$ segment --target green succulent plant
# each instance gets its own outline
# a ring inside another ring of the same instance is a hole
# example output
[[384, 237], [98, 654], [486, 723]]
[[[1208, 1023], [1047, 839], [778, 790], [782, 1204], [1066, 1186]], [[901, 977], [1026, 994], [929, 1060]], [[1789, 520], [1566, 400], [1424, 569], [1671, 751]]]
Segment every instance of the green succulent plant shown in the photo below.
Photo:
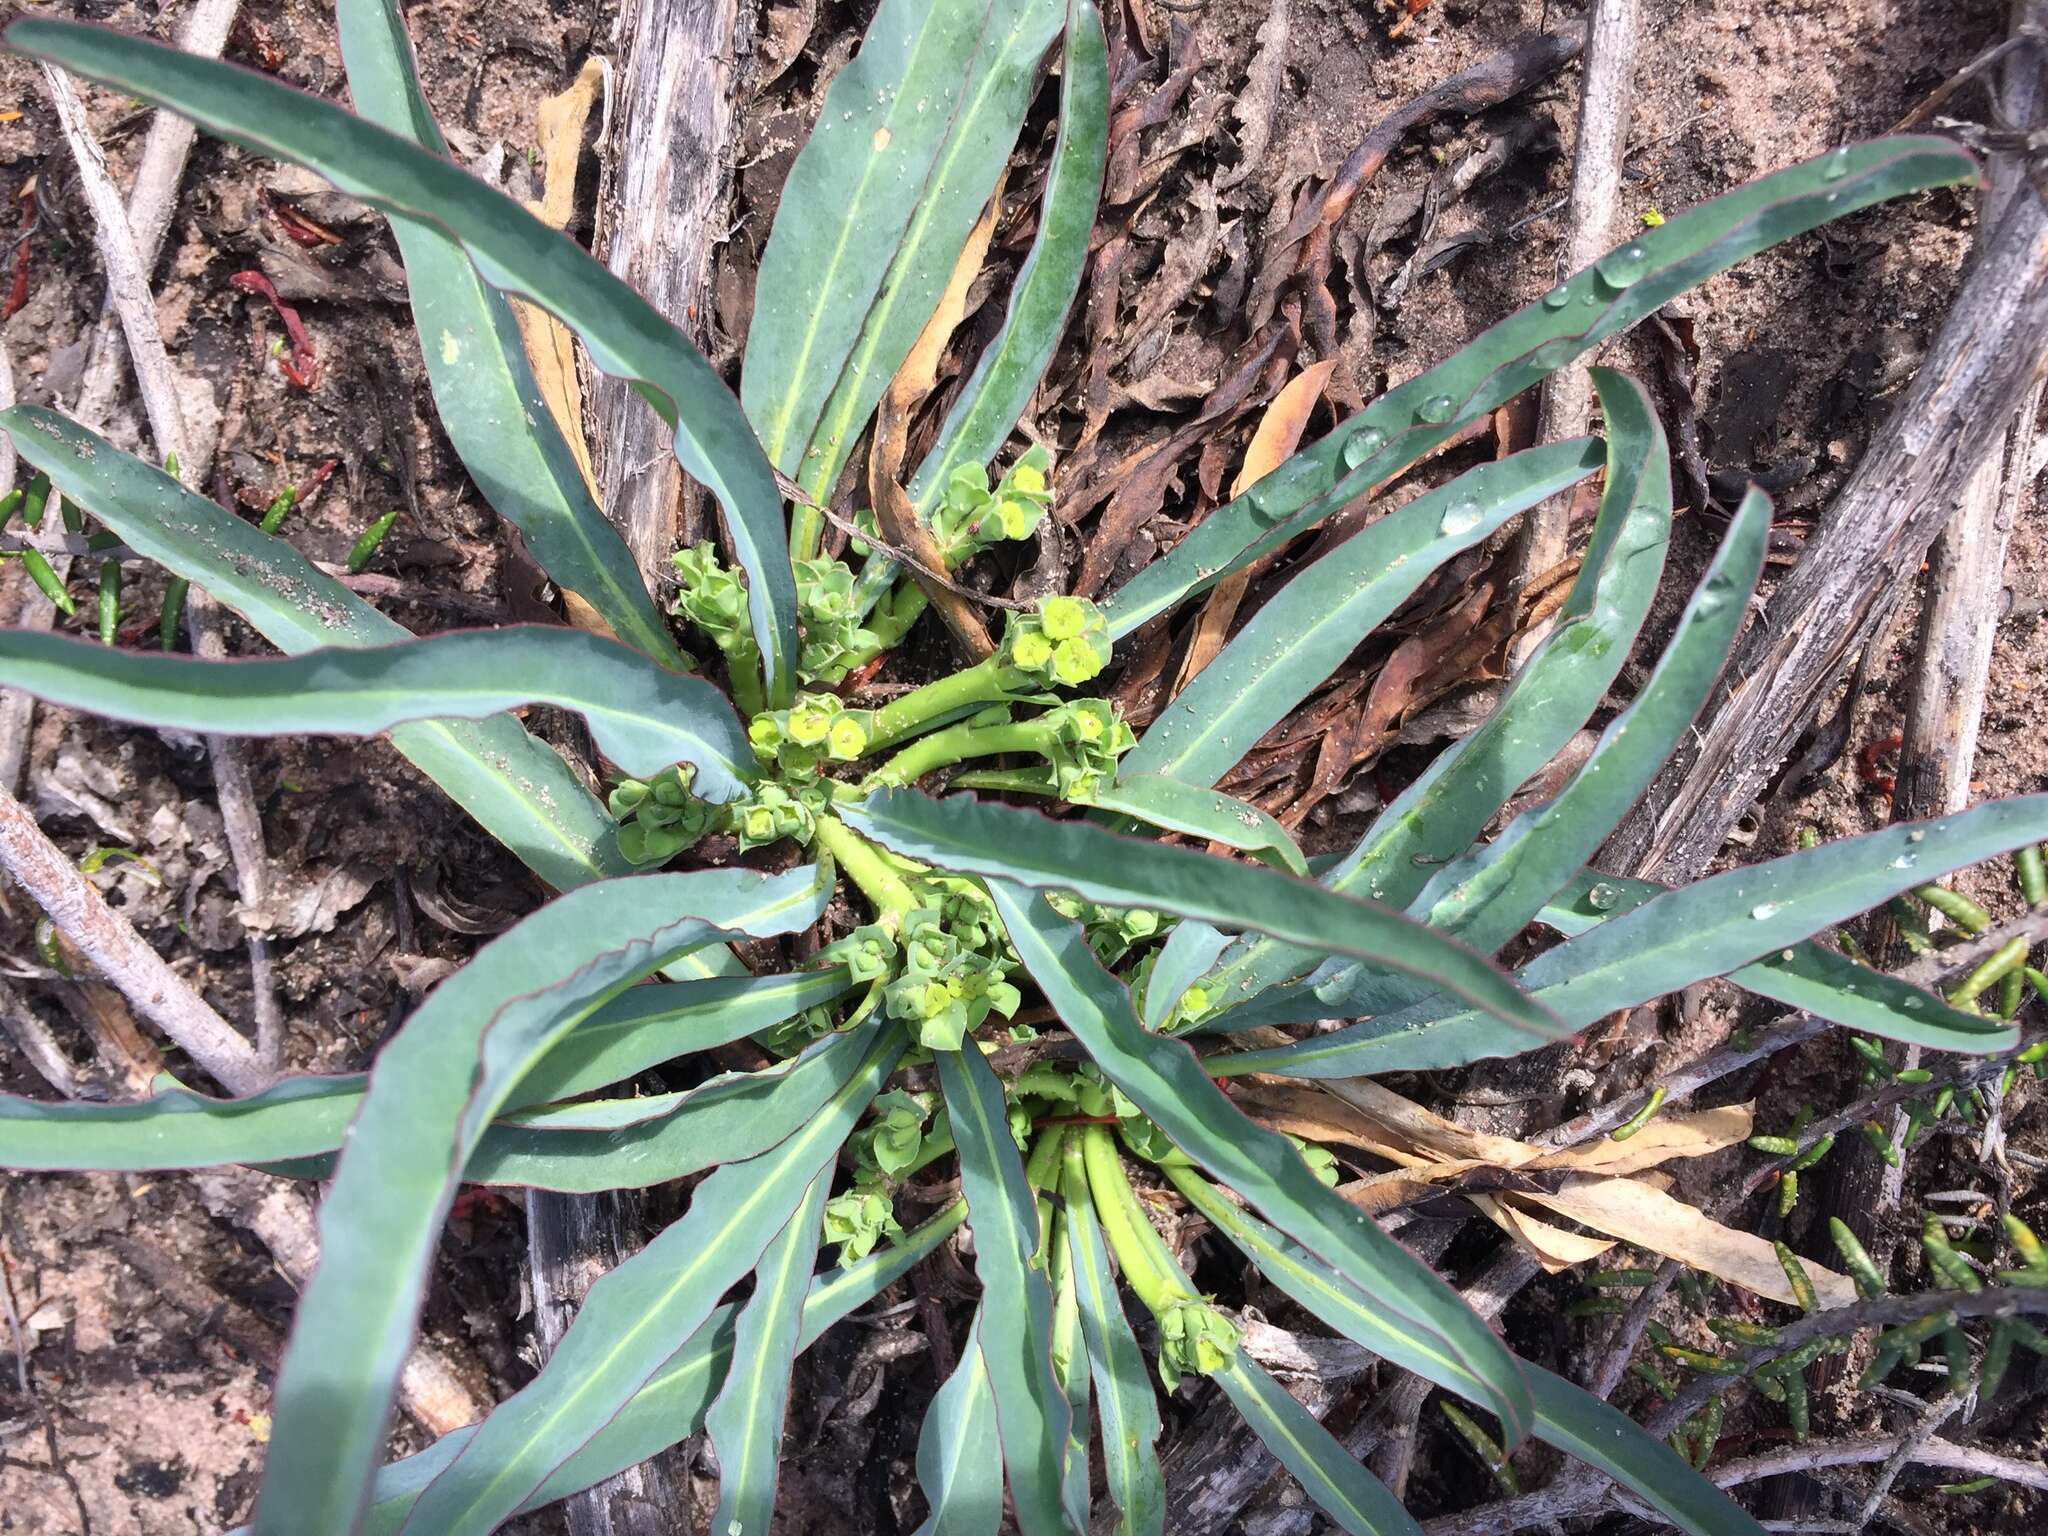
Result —
[[[287, 655], [226, 666], [23, 632], [0, 634], [0, 676], [43, 697], [121, 719], [248, 735], [382, 733], [559, 894], [439, 986], [361, 1076], [292, 1079], [234, 1101], [167, 1084], [145, 1103], [79, 1106], [0, 1099], [0, 1165], [149, 1170], [236, 1162], [331, 1178], [323, 1248], [281, 1373], [257, 1533], [485, 1532], [708, 1428], [722, 1477], [717, 1532], [768, 1529], [792, 1357], [971, 1221], [983, 1303], [916, 1455], [934, 1531], [994, 1532], [1007, 1496], [1029, 1536], [1089, 1527], [1091, 1417], [1122, 1530], [1163, 1529], [1155, 1382], [1212, 1379], [1344, 1530], [1414, 1532], [1402, 1506], [1246, 1354], [1230, 1311], [1200, 1292], [1150, 1220], [1147, 1191], [1168, 1187], [1329, 1328], [1493, 1414], [1508, 1450], [1531, 1433], [1602, 1469], [1691, 1533], [1755, 1532], [1742, 1510], [1620, 1411], [1514, 1355], [1435, 1275], [1329, 1188], [1330, 1158], [1244, 1117], [1226, 1083], [1246, 1071], [1318, 1078], [1454, 1066], [1531, 1049], [1624, 1008], [1714, 976], [1869, 1035], [1982, 1054], [2012, 1050], [2016, 1029], [1860, 966], [1815, 938], [1898, 893], [2048, 834], [2048, 796], [2017, 799], [1786, 856], [1670, 891], [1588, 868], [1600, 844], [1668, 757], [1726, 660], [1766, 550], [1768, 503], [1745, 498], [1652, 673], [1563, 790], [1478, 842], [1502, 806], [1599, 708], [1651, 607], [1670, 529], [1664, 435], [1640, 387], [1598, 370], [1604, 431], [1472, 469], [1369, 525], [1297, 573], [1141, 736], [1087, 688], [1130, 632], [1294, 540], [1485, 413], [1736, 261], [1844, 213], [1977, 175], [1970, 157], [1938, 138], [1888, 138], [1780, 171], [1653, 228], [1353, 417], [1207, 519], [1101, 605], [1057, 594], [1010, 618], [993, 657], [867, 711], [832, 690], [905, 637], [925, 598], [885, 552], [856, 538], [857, 569], [821, 548], [823, 505], [1011, 155], [1048, 50], [1061, 50], [1059, 134], [1034, 244], [1006, 313], [906, 491], [949, 563], [1034, 533], [1055, 490], [1043, 447], [1001, 462], [1080, 283], [1104, 165], [1109, 90], [1102, 24], [1089, 0], [884, 0], [788, 177], [736, 398], [675, 328], [580, 249], [447, 161], [391, 0], [340, 0], [341, 44], [358, 116], [243, 71], [90, 26], [17, 20], [8, 45], [182, 115], [252, 151], [305, 166], [389, 216], [404, 256], [430, 380], [453, 444], [491, 504], [618, 638], [536, 626], [414, 639], [277, 540], [47, 409], [0, 413], [16, 448], [135, 554], [212, 593]], [[1440, 755], [1339, 860], [1313, 866], [1280, 825], [1213, 786], [1443, 563], [1554, 493], [1603, 477], [1592, 541], [1555, 627], [1479, 729]], [[385, 1432], [441, 1224], [462, 1181], [588, 1191], [699, 1177], [685, 1215], [596, 1285], [546, 1368], [482, 1422], [387, 1465]], [[676, 457], [721, 505], [730, 564], [709, 543], [677, 554], [678, 615], [720, 658], [724, 688], [695, 675], [540, 401], [504, 293], [551, 311], [673, 428]], [[620, 779], [604, 803], [504, 710], [541, 701], [581, 713]], [[779, 1059], [678, 1094], [604, 1096], [645, 1069], [749, 1037]], [[791, 973], [750, 975], [728, 944], [809, 930], [843, 892], [859, 919]], [[781, 871], [664, 867], [715, 835], [807, 854]], [[1038, 1037], [1013, 1019], [1028, 990], [1071, 1044], [1003, 1080], [990, 1050]], [[964, 1198], [907, 1230], [894, 1210], [906, 1178], [946, 1158]], [[917, 786], [965, 764], [954, 784], [1087, 807], [1062, 815]], [[1234, 1050], [1246, 1029], [1354, 1019], [1288, 1044]], [[1534, 923], [1562, 937], [1513, 971], [1492, 959]]]

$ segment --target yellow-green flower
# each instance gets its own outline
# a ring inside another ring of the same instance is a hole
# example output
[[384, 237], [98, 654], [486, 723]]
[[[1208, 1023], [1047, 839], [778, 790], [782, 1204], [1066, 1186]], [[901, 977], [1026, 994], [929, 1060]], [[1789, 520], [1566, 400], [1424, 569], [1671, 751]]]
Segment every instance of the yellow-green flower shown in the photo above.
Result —
[[1071, 686], [1083, 683], [1093, 678], [1102, 670], [1103, 662], [1093, 647], [1077, 636], [1061, 640], [1053, 655], [1053, 667], [1055, 675], [1061, 682]]
[[829, 753], [834, 759], [848, 762], [858, 759], [866, 750], [869, 735], [856, 718], [843, 715], [831, 725], [828, 742]]
[[1041, 607], [1040, 622], [1045, 635], [1056, 642], [1080, 636], [1086, 627], [1088, 618], [1087, 608], [1081, 601], [1070, 597], [1056, 596], [1045, 599]]
[[1013, 664], [1026, 671], [1040, 671], [1053, 659], [1053, 645], [1043, 634], [1027, 631], [1016, 636], [1012, 644], [1011, 653]]

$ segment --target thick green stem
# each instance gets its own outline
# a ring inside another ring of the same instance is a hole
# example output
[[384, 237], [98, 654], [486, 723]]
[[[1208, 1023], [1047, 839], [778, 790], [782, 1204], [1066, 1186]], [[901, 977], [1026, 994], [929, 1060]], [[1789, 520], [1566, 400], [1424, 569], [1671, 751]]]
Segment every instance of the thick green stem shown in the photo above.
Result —
[[767, 708], [759, 649], [749, 640], [720, 649], [727, 666], [729, 684], [735, 706], [743, 720], [750, 720]]
[[979, 705], [1001, 701], [1006, 695], [999, 658], [993, 657], [906, 694], [877, 710], [869, 745], [871, 751], [882, 750], [925, 729], [933, 721]]
[[871, 903], [884, 927], [892, 930], [919, 904], [907, 882], [882, 858], [880, 851], [836, 818], [828, 815], [817, 818], [813, 835], [818, 844], [831, 854], [839, 867]]
[[876, 771], [874, 778], [882, 784], [902, 787], [931, 772], [967, 759], [1013, 752], [1043, 752], [1048, 745], [1050, 733], [1039, 721], [979, 726], [958, 724], [936, 731], [909, 744]]
[[1177, 1270], [1128, 1181], [1112, 1134], [1104, 1126], [1083, 1127], [1081, 1141], [1089, 1191], [1108, 1246], [1133, 1293], [1155, 1315], [1177, 1302], [1196, 1299], [1178, 1277]]

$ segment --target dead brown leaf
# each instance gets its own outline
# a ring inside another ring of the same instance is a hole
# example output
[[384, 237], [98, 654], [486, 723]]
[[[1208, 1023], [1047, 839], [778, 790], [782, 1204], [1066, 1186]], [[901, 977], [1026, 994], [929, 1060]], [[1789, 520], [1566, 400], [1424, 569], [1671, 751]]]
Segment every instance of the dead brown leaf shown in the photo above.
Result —
[[[1617, 1240], [1677, 1260], [1773, 1299], [1795, 1301], [1771, 1244], [1713, 1220], [1664, 1191], [1660, 1164], [1722, 1151], [1748, 1137], [1754, 1120], [1748, 1105], [1728, 1106], [1695, 1114], [1659, 1116], [1624, 1142], [1606, 1138], [1554, 1150], [1460, 1126], [1369, 1079], [1332, 1080], [1312, 1088], [1263, 1075], [1246, 1078], [1236, 1096], [1260, 1121], [1303, 1138], [1352, 1147], [1395, 1163], [1397, 1172], [1345, 1185], [1339, 1192], [1371, 1211], [1416, 1203], [1432, 1186], [1463, 1195], [1553, 1272], [1596, 1258]], [[1855, 1295], [1848, 1279], [1809, 1262], [1806, 1267], [1825, 1305], [1841, 1305]], [[1604, 1234], [1597, 1239], [1571, 1232], [1533, 1214], [1532, 1205]], [[1483, 1187], [1493, 1172], [1520, 1176]]]
[[913, 567], [911, 573], [972, 661], [981, 661], [995, 652], [974, 602], [950, 586], [929, 578], [925, 572], [944, 572], [944, 558], [928, 528], [918, 520], [900, 481], [912, 414], [934, 388], [945, 349], [966, 308], [969, 293], [983, 264], [1001, 207], [1007, 171], [998, 181], [987, 207], [970, 233], [938, 304], [878, 406], [870, 454], [868, 475], [871, 504], [884, 538], [913, 556], [924, 572]]
[[[574, 193], [585, 125], [604, 88], [605, 62], [593, 56], [565, 91], [543, 101], [537, 111], [536, 141], [545, 166], [542, 196], [527, 204], [528, 210], [557, 230], [566, 227], [574, 211]], [[540, 393], [571, 451], [593, 499], [598, 493], [590, 451], [583, 430], [583, 395], [574, 338], [567, 328], [546, 311], [517, 298], [510, 301]], [[609, 623], [578, 594], [562, 589], [564, 609], [574, 627], [617, 638]]]

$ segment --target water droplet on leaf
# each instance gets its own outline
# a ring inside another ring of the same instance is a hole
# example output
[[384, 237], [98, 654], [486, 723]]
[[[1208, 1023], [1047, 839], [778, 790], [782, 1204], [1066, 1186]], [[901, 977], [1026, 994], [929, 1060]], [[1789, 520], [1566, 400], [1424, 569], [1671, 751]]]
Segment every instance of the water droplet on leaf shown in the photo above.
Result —
[[1342, 448], [1342, 458], [1347, 467], [1356, 468], [1382, 449], [1387, 441], [1387, 434], [1378, 428], [1369, 425], [1360, 428], [1345, 441]]
[[1448, 422], [1455, 413], [1457, 403], [1447, 393], [1428, 397], [1417, 409], [1417, 417], [1425, 423], [1438, 424]]
[[1608, 254], [1596, 264], [1596, 271], [1602, 280], [1611, 287], [1625, 288], [1640, 279], [1648, 265], [1648, 252], [1640, 243], [1631, 243]]
[[1849, 170], [1847, 148], [1837, 148], [1826, 155], [1823, 159], [1821, 170], [1822, 179], [1829, 182], [1842, 180]]
[[1453, 500], [1445, 511], [1440, 523], [1440, 530], [1444, 535], [1455, 536], [1467, 533], [1479, 525], [1482, 520], [1482, 510], [1477, 500], [1468, 496]]
[[1571, 296], [1568, 285], [1561, 285], [1547, 292], [1542, 301], [1544, 306], [1553, 310], [1562, 308], [1570, 302]]
[[1752, 907], [1751, 914], [1752, 919], [1761, 921], [1767, 920], [1777, 914], [1781, 909], [1781, 903], [1765, 902]]
[[1596, 910], [1604, 912], [1611, 911], [1617, 904], [1620, 898], [1620, 893], [1612, 884], [1600, 882], [1591, 886], [1586, 897], [1588, 904]]

